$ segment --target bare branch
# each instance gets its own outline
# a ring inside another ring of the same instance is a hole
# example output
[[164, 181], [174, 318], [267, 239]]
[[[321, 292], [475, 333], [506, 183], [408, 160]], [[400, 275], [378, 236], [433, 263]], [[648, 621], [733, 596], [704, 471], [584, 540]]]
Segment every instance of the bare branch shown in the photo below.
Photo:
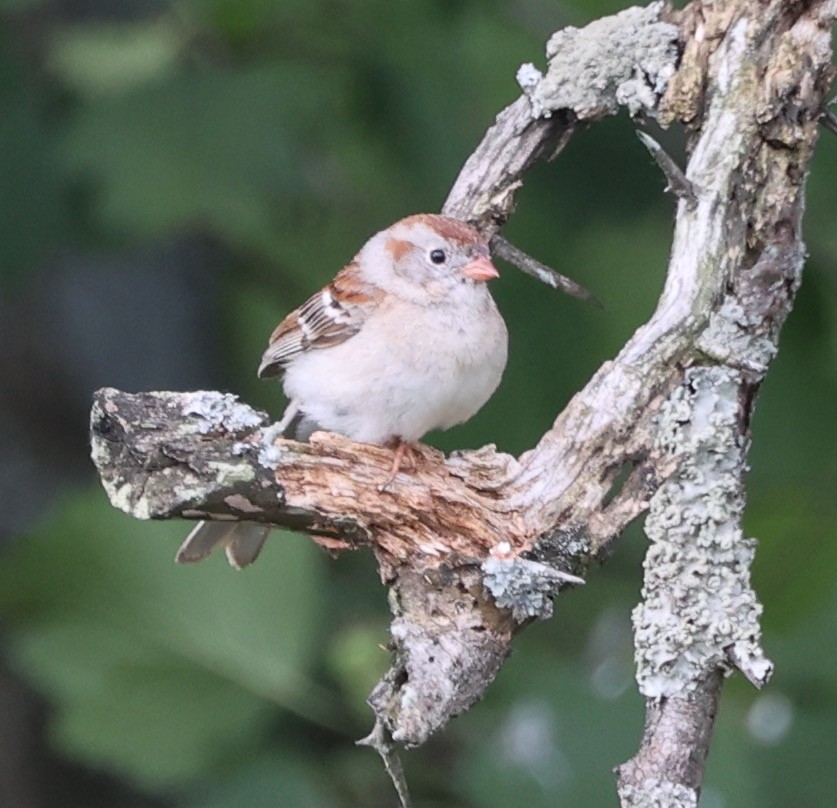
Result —
[[388, 732], [380, 720], [376, 720], [373, 731], [366, 737], [356, 742], [357, 746], [367, 746], [373, 748], [380, 756], [384, 766], [395, 788], [400, 801], [401, 808], [411, 808], [412, 803], [402, 765], [397, 752], [397, 748]]
[[620, 802], [623, 808], [647, 808], [651, 806], [665, 806], [669, 808], [696, 808], [722, 687], [723, 675], [716, 669], [695, 683], [695, 688], [677, 697], [648, 701], [645, 724], [641, 749], [632, 760], [616, 769]]
[[592, 302], [600, 308], [603, 308], [602, 304], [587, 290], [578, 283], [536, 260], [510, 243], [503, 236], [495, 235], [491, 241], [491, 246], [495, 254], [501, 258], [511, 263], [519, 269], [553, 288], [575, 297]]
[[831, 133], [837, 135], [837, 115], [830, 110], [826, 110], [822, 115], [820, 120], [823, 126]]
[[696, 203], [695, 191], [691, 183], [671, 156], [664, 150], [660, 144], [649, 135], [641, 130], [637, 130], [636, 134], [647, 149], [667, 178], [668, 185], [665, 190], [670, 191], [680, 198], [685, 200], [691, 207]]

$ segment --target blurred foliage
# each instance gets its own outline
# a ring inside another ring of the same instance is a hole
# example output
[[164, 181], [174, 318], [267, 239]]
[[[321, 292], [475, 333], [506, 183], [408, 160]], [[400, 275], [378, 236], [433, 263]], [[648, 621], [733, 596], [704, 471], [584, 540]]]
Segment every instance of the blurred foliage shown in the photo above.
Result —
[[[126, 252], [184, 234], [198, 234], [216, 245], [224, 270], [205, 281], [217, 300], [202, 322], [224, 348], [218, 364], [225, 387], [278, 414], [282, 407], [276, 388], [254, 379], [254, 367], [273, 324], [345, 263], [368, 235], [403, 214], [439, 208], [460, 166], [499, 110], [518, 95], [513, 73], [524, 60], [543, 65], [543, 44], [554, 29], [616, 10], [622, 4], [589, 0], [421, 0], [397, 5], [380, 0], [230, 0], [60, 3], [47, 0], [4, 0], [0, 6], [0, 263], [0, 290], [13, 301], [22, 289], [37, 289], [42, 268], [65, 251], [93, 255]], [[191, 569], [170, 563], [184, 525], [137, 523], [112, 510], [92, 477], [71, 480], [72, 491], [0, 557], [3, 658], [51, 705], [47, 733], [56, 752], [129, 785], [135, 796], [186, 808], [391, 805], [391, 790], [373, 753], [351, 746], [371, 722], [363, 699], [386, 664], [386, 604], [370, 558], [359, 553], [333, 562], [300, 537], [275, 535], [256, 566], [239, 575], [217, 558]], [[763, 695], [734, 679], [726, 688], [707, 774], [704, 807], [829, 805], [837, 788], [831, 739], [837, 727], [834, 573], [837, 563], [833, 402], [837, 393], [837, 230], [837, 142], [824, 134], [811, 175], [806, 228], [811, 257], [804, 286], [755, 416], [747, 527], [762, 540], [753, 575], [765, 602], [766, 646], [778, 665], [774, 682]], [[605, 313], [551, 293], [512, 269], [493, 287], [511, 334], [511, 358], [502, 388], [473, 422], [429, 440], [446, 449], [496, 442], [503, 451], [521, 452], [537, 439], [563, 404], [652, 311], [665, 274], [673, 202], [626, 119], [614, 119], [578, 135], [558, 161], [532, 170], [507, 233], [512, 241], [590, 287], [607, 305]], [[635, 528], [585, 589], [560, 600], [554, 621], [528, 628], [486, 699], [426, 747], [406, 755], [407, 772], [420, 806], [613, 805], [611, 768], [634, 753], [642, 728], [642, 704], [632, 685], [630, 611], [638, 596], [643, 539]], [[678, 132], [659, 135], [674, 154], [683, 154]]]
[[[104, 505], [98, 489], [74, 495], [34, 536], [20, 542], [0, 567], [0, 609], [16, 626], [7, 633], [8, 653], [59, 706], [52, 725], [53, 738], [64, 752], [131, 775], [154, 788], [184, 781], [215, 765], [220, 758], [261, 738], [274, 705], [299, 713], [320, 724], [346, 729], [328, 708], [336, 697], [313, 684], [307, 674], [321, 639], [323, 613], [316, 594], [325, 584], [314, 546], [298, 537], [287, 537], [248, 578], [229, 575], [223, 560], [180, 571], [171, 562], [171, 552], [182, 533], [182, 525], [137, 522]], [[274, 582], [287, 569], [293, 572], [279, 589]]]

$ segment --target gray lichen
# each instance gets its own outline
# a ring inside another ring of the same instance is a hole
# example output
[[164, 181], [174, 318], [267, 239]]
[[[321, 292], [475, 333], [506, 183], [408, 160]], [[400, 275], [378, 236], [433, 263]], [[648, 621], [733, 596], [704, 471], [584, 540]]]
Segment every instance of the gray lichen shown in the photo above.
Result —
[[695, 790], [678, 783], [647, 779], [641, 789], [629, 784], [621, 785], [618, 790], [618, 794], [622, 808], [695, 808], [698, 804], [698, 794]]
[[200, 433], [205, 434], [221, 431], [234, 434], [258, 427], [262, 421], [261, 417], [249, 406], [240, 402], [235, 395], [213, 391], [197, 391], [183, 394], [183, 404], [182, 415], [187, 416], [195, 415], [200, 417], [196, 428]]
[[285, 451], [275, 443], [277, 439], [283, 437], [283, 428], [281, 423], [275, 423], [263, 430], [259, 451], [258, 462], [263, 468], [274, 469], [280, 465]]
[[742, 305], [736, 297], [728, 295], [723, 301], [719, 310], [711, 314], [708, 327], [698, 342], [698, 348], [706, 354], [719, 361], [728, 361], [733, 358], [743, 363], [747, 369], [764, 375], [770, 362], [777, 354], [777, 347], [774, 340], [768, 335], [757, 333], [759, 322]]
[[519, 68], [516, 74], [516, 79], [521, 89], [529, 99], [532, 110], [532, 118], [551, 117], [552, 111], [544, 108], [539, 88], [544, 76], [542, 72], [531, 63], [524, 63]]
[[679, 33], [676, 27], [659, 19], [665, 4], [656, 2], [646, 7], [631, 7], [617, 14], [594, 21], [582, 29], [567, 27], [555, 33], [547, 43], [548, 71], [540, 80], [533, 65], [523, 65], [518, 72], [518, 81], [531, 102], [533, 117], [548, 117], [559, 109], [570, 109], [582, 120], [616, 112], [620, 105], [627, 107], [631, 115], [644, 111], [653, 112], [670, 79], [675, 74], [679, 51]]
[[557, 595], [561, 586], [568, 584], [583, 584], [584, 580], [578, 577], [561, 571], [542, 563], [515, 556], [508, 558], [500, 558], [491, 556], [481, 566], [484, 576], [483, 582], [494, 598], [496, 605], [501, 608], [509, 609], [517, 623], [531, 618], [546, 619], [551, 618], [553, 611], [552, 598]]
[[686, 384], [678, 388], [660, 410], [657, 449], [679, 459], [678, 471], [653, 496], [645, 529], [651, 544], [644, 563], [643, 601], [634, 611], [637, 678], [641, 692], [648, 697], [669, 696], [692, 689], [703, 672], [717, 668], [731, 670], [730, 649], [749, 662], [749, 676], [760, 670], [763, 684], [772, 668], [761, 650], [759, 619], [762, 609], [750, 585], [750, 569], [756, 542], [743, 536], [741, 529], [746, 445], [738, 431], [740, 373], [723, 367], [697, 367], [686, 372]]

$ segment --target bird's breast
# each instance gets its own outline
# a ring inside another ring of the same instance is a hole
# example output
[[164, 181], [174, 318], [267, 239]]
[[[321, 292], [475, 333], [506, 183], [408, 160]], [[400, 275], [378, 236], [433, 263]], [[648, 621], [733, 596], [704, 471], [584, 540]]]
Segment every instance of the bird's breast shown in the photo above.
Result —
[[370, 317], [356, 335], [340, 344], [301, 355], [288, 369], [285, 378], [286, 394], [299, 400], [302, 409], [325, 428], [358, 440], [379, 444], [395, 436], [415, 441], [434, 428], [446, 428], [467, 420], [481, 408], [499, 384], [507, 359], [507, 334], [505, 325], [486, 289], [471, 289], [479, 294], [469, 306], [437, 305], [426, 307], [382, 306]]

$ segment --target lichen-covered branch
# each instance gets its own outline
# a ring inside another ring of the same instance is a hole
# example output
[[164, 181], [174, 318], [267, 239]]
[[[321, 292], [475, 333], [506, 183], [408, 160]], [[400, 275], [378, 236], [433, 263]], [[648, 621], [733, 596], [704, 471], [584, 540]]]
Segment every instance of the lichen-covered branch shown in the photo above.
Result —
[[644, 563], [643, 601], [634, 612], [635, 644], [639, 690], [647, 699], [646, 726], [640, 752], [619, 770], [619, 792], [624, 808], [651, 805], [696, 806], [723, 677], [738, 664], [758, 687], [765, 683], [773, 668], [761, 650], [759, 618], [762, 609], [750, 585], [750, 568], [756, 544], [743, 536], [741, 526], [744, 504], [743, 482], [748, 444], [741, 430], [751, 403], [740, 395], [741, 371], [715, 366], [696, 366], [687, 370], [684, 385], [676, 389], [660, 411], [657, 444], [662, 451], [680, 459], [678, 469], [653, 496], [644, 530], [652, 542]]
[[[660, 411], [655, 441], [658, 449], [676, 462], [677, 469], [654, 494], [645, 527], [651, 543], [646, 559], [643, 601], [634, 613], [638, 684], [647, 701], [646, 725], [639, 752], [618, 770], [619, 797], [624, 808], [662, 805], [686, 808], [697, 805], [723, 678], [736, 667], [758, 688], [765, 684], [773, 669], [760, 647], [760, 605], [750, 585], [750, 568], [756, 543], [743, 535], [744, 483], [751, 417], [757, 390], [776, 352], [779, 333], [800, 283], [804, 257], [801, 229], [805, 181], [824, 97], [831, 78], [831, 27], [837, 14], [837, 3], [743, 2], [692, 5], [683, 15], [695, 28], [681, 67], [682, 76], [695, 76], [708, 65], [701, 83], [674, 80], [664, 103], [699, 130], [686, 174], [695, 198], [679, 203], [669, 280], [689, 273], [714, 274], [725, 283], [706, 304], [710, 316], [702, 318], [682, 386], [674, 389]], [[682, 290], [669, 284], [660, 306], [682, 306]]]
[[566, 28], [554, 34], [547, 45], [548, 69], [545, 75], [529, 63], [520, 69], [517, 79], [525, 93], [501, 112], [459, 174], [443, 207], [443, 213], [475, 224], [491, 235], [507, 221], [514, 209], [514, 192], [520, 187], [524, 173], [543, 155], [563, 146], [579, 121], [591, 121], [627, 108], [632, 115], [643, 112], [653, 115], [670, 78], [674, 74], [679, 56], [677, 27], [662, 20], [663, 2], [655, 2], [645, 8], [635, 7], [594, 22], [582, 29]]
[[[759, 684], [769, 673], [758, 642], [758, 607], [747, 578], [752, 546], [739, 531], [748, 430], [755, 395], [798, 287], [804, 252], [801, 237], [804, 183], [831, 74], [830, 29], [837, 1], [723, 0], [666, 13], [659, 2], [554, 35], [545, 74], [525, 65], [518, 75], [525, 94], [501, 112], [459, 174], [443, 212], [473, 222], [493, 236], [512, 214], [516, 192], [528, 167], [563, 143], [579, 123], [624, 109], [686, 124], [695, 132], [684, 181], [674, 165], [663, 163], [682, 186], [666, 284], [654, 315], [571, 401], [537, 445], [517, 459], [488, 448], [445, 456], [428, 447], [411, 472], [400, 474], [384, 493], [378, 490], [390, 467], [391, 451], [319, 432], [305, 445], [279, 438], [265, 416], [220, 393], [123, 393], [108, 389], [98, 392], [92, 418], [93, 455], [113, 504], [140, 518], [243, 519], [305, 531], [331, 550], [370, 546], [391, 589], [393, 665], [370, 697], [383, 737], [405, 745], [418, 744], [480, 697], [501, 666], [515, 632], [532, 619], [551, 615], [551, 597], [577, 582], [591, 560], [602, 558], [626, 525], [652, 504], [645, 604], [637, 610], [639, 679], [649, 701], [645, 740], [637, 757], [620, 770], [619, 792], [625, 805], [686, 805], [697, 796], [723, 673], [735, 665]], [[698, 616], [689, 631], [662, 622], [654, 599], [675, 597]], [[626, 482], [612, 490], [627, 466]]]

